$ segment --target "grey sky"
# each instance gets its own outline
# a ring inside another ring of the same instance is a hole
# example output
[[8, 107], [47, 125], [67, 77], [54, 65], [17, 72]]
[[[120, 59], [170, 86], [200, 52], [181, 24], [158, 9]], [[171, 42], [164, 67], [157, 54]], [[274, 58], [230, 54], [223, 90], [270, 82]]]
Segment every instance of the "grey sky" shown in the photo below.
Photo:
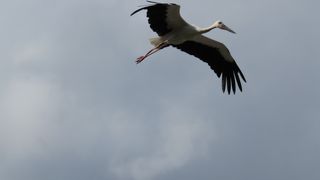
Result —
[[0, 5], [0, 100], [0, 179], [11, 180], [57, 179], [66, 180], [98, 180], [107, 179], [136, 180], [193, 179], [246, 180], [250, 179], [269, 180], [320, 180], [320, 100], [319, 23], [319, 1], [277, 0], [263, 1], [209, 1], [170, 1], [181, 5], [181, 13], [188, 22], [201, 26], [207, 26], [219, 19], [236, 31], [236, 35], [224, 31], [214, 30], [206, 35], [227, 45], [248, 80], [244, 87], [244, 92], [229, 96], [221, 92], [221, 82], [206, 64], [173, 48], [168, 48], [154, 55], [139, 65], [134, 64], [135, 58], [143, 54], [151, 47], [147, 38], [157, 35], [150, 30], [144, 12], [130, 18], [130, 13], [145, 2], [141, 0], [62, 0], [53, 1], [35, 0], [22, 1], [16, 0], [7, 1], [1, 0]]

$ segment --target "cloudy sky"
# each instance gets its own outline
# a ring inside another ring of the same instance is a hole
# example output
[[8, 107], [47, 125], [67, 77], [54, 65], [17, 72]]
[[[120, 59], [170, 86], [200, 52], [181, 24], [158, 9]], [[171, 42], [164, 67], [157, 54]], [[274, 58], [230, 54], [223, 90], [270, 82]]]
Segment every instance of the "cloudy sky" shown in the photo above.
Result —
[[269, 180], [320, 180], [320, 70], [319, 1], [307, 0], [270, 0], [214, 1], [210, 0], [188, 1], [172, 1], [182, 6], [181, 13], [190, 23], [205, 27], [220, 19], [238, 33], [234, 35], [225, 31], [215, 30], [206, 35], [226, 44], [237, 61], [248, 81], [244, 86], [244, 92], [233, 95], [223, 94], [220, 86], [221, 82], [205, 63], [173, 48], [168, 48], [154, 55], [139, 65], [134, 64], [135, 59], [151, 48], [148, 38], [156, 35], [148, 27], [144, 12], [130, 18], [129, 13], [147, 2], [140, 0], [9, 0], [0, 0], [0, 180], [36, 180], [40, 179], [55, 180], [169, 180], [186, 179], [246, 180], [250, 179]]

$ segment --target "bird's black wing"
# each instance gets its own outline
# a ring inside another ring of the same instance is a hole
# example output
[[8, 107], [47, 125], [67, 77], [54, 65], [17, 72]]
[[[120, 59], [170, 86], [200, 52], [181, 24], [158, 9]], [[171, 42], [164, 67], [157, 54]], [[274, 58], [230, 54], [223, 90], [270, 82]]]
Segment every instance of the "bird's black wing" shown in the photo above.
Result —
[[227, 86], [228, 94], [230, 94], [232, 88], [233, 93], [237, 92], [236, 91], [236, 83], [238, 86], [241, 92], [242, 91], [242, 87], [239, 75], [240, 75], [243, 81], [246, 82], [246, 80], [243, 74], [234, 60], [231, 55], [228, 49], [221, 43], [208, 38], [201, 35], [196, 37], [192, 40], [190, 40], [178, 45], [171, 45], [185, 52], [198, 58], [207, 63], [211, 68], [220, 78], [222, 74], [222, 89], [224, 93]]
[[138, 12], [142, 10], [147, 10], [147, 14], [149, 25], [150, 23], [150, 28], [160, 36], [162, 36], [172, 31], [173, 30], [178, 28], [186, 24], [187, 24], [180, 15], [180, 6], [176, 4], [170, 3], [158, 3], [150, 1], [146, 1], [152, 3], [151, 5], [148, 5], [139, 9], [138, 9], [131, 14], [131, 16]]

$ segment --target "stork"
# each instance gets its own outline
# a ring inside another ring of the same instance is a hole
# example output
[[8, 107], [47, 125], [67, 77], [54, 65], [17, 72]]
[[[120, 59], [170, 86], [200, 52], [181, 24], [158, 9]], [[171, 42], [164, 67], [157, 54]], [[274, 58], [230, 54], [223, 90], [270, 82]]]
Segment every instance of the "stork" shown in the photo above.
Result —
[[160, 50], [169, 46], [172, 46], [198, 58], [207, 63], [220, 79], [222, 75], [222, 91], [225, 92], [226, 88], [229, 95], [232, 90], [235, 95], [236, 89], [236, 83], [241, 92], [242, 91], [242, 87], [239, 74], [245, 83], [246, 79], [225, 45], [219, 42], [202, 35], [216, 28], [228, 31], [232, 33], [236, 33], [228, 27], [221, 21], [216, 21], [210, 27], [202, 28], [191, 25], [182, 18], [180, 14], [180, 6], [173, 3], [159, 3], [151, 1], [146, 2], [152, 3], [134, 11], [131, 16], [142, 10], [147, 10], [148, 21], [151, 29], [158, 34], [158, 37], [150, 38], [150, 42], [154, 47], [144, 55], [137, 58], [136, 62], [137, 64], [143, 61], [144, 59]]

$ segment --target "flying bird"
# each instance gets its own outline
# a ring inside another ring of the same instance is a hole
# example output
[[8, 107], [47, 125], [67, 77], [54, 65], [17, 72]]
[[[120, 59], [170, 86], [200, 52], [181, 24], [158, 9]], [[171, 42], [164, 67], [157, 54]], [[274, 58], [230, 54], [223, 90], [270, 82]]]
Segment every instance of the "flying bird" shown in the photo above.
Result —
[[206, 33], [216, 28], [228, 31], [232, 33], [236, 33], [228, 27], [221, 21], [214, 22], [211, 26], [204, 28], [194, 26], [186, 22], [180, 15], [180, 6], [173, 3], [159, 3], [151, 1], [146, 2], [152, 3], [138, 9], [131, 14], [131, 16], [142, 10], [147, 10], [148, 21], [151, 29], [158, 34], [158, 37], [150, 38], [150, 42], [154, 47], [144, 55], [137, 58], [136, 62], [137, 64], [143, 61], [144, 59], [160, 50], [169, 46], [172, 46], [198, 58], [207, 63], [220, 79], [222, 75], [222, 91], [225, 92], [226, 88], [229, 95], [232, 90], [235, 95], [236, 89], [236, 83], [240, 91], [242, 91], [240, 76], [245, 83], [246, 79], [225, 45], [217, 41], [211, 39], [201, 34]]

